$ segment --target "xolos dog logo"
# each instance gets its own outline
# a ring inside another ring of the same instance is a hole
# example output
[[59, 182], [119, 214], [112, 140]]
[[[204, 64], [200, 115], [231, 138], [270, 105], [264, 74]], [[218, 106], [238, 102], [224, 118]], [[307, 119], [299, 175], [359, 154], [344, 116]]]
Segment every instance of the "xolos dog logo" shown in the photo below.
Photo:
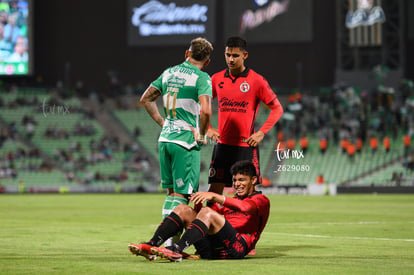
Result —
[[240, 91], [246, 93], [244, 92], [248, 92], [250, 90], [250, 86], [247, 82], [243, 82], [240, 86]]

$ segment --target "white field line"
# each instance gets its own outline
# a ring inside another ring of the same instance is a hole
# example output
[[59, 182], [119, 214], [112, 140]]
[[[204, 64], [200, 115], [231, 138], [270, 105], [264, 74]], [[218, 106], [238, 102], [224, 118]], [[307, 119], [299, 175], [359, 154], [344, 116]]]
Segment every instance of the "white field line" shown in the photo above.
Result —
[[[340, 239], [363, 240], [368, 240], [391, 241], [397, 241], [410, 242], [414, 242], [414, 239], [404, 239], [382, 238], [361, 237], [341, 236], [320, 235], [306, 234], [296, 234], [292, 233], [274, 232], [270, 232], [264, 231], [263, 234], [270, 234], [285, 235], [302, 237], [313, 238], [325, 238]], [[297, 226], [300, 225], [306, 226], [313, 225], [358, 225], [381, 224], [386, 224], [409, 223], [414, 223], [414, 221], [360, 221], [358, 222], [316, 222], [294, 223], [271, 223], [271, 225], [281, 226], [286, 225], [288, 226], [293, 225]]]
[[306, 234], [295, 234], [291, 233], [273, 232], [268, 232], [264, 231], [263, 234], [282, 235], [295, 236], [299, 237], [314, 238], [325, 238], [340, 239], [361, 240], [367, 240], [388, 241], [393, 241], [410, 242], [414, 242], [414, 239], [401, 239], [385, 238], [381, 238], [361, 237], [339, 236], [320, 235]]
[[391, 224], [410, 223], [414, 223], [414, 221], [358, 221], [356, 222], [308, 222], [288, 223], [290, 222], [284, 223], [271, 223], [270, 225], [282, 226], [284, 225], [288, 226], [293, 225], [360, 225], [379, 224]]

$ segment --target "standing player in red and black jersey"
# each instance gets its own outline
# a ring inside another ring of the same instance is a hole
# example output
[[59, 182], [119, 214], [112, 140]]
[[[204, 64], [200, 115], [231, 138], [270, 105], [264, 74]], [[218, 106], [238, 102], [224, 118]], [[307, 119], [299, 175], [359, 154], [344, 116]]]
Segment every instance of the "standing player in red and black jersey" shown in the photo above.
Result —
[[[178, 205], [171, 214], [164, 219], [157, 229], [149, 242], [138, 244], [129, 244], [129, 250], [134, 254], [143, 256], [150, 260], [155, 260], [157, 256], [173, 261], [182, 261], [184, 250], [194, 243], [201, 258], [206, 259], [241, 259], [254, 248], [262, 233], [269, 217], [270, 205], [269, 199], [254, 188], [257, 181], [256, 167], [248, 160], [236, 162], [231, 168], [231, 173], [233, 177], [233, 186], [236, 192], [233, 198], [224, 196], [213, 192], [197, 192], [190, 197], [190, 201], [196, 204], [208, 201], [214, 203], [211, 207], [203, 207], [198, 213], [191, 207], [185, 204]], [[165, 240], [181, 231], [185, 227], [186, 231], [182, 236], [180, 240], [172, 246], [166, 247], [160, 247]]]
[[[228, 68], [215, 74], [212, 76], [213, 98], [217, 97], [218, 105], [218, 130], [210, 127], [207, 136], [217, 142], [214, 148], [209, 173], [209, 182], [210, 186], [209, 191], [222, 194], [224, 187], [232, 187], [232, 176], [229, 171], [231, 166], [238, 160], [248, 160], [252, 161], [256, 168], [258, 179], [258, 183], [261, 183], [259, 156], [259, 150], [258, 146], [263, 139], [265, 134], [272, 128], [279, 119], [283, 113], [283, 109], [276, 95], [270, 87], [266, 79], [262, 76], [246, 66], [244, 63], [248, 56], [247, 47], [247, 42], [243, 39], [239, 37], [230, 37], [225, 44], [225, 57]], [[271, 111], [266, 121], [256, 133], [254, 126], [260, 102], [262, 102], [268, 106]]]

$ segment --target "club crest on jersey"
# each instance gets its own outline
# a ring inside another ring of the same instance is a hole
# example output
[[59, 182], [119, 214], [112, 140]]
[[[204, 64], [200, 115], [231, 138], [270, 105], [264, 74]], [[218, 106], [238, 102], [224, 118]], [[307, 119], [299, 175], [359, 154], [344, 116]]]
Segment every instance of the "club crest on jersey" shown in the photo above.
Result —
[[240, 91], [244, 93], [248, 92], [250, 90], [250, 86], [246, 81], [244, 82], [240, 85]]
[[216, 170], [214, 168], [210, 168], [209, 171], [209, 177], [214, 177], [216, 174]]

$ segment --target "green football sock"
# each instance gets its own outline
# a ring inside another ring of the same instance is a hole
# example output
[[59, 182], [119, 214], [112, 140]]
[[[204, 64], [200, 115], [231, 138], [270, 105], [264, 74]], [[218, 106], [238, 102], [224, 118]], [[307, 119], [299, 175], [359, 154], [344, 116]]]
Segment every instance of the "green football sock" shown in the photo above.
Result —
[[[170, 213], [179, 205], [182, 204], [188, 204], [188, 199], [181, 197], [176, 196], [174, 197], [170, 207], [171, 208]], [[165, 246], [170, 246], [172, 245], [179, 240], [181, 235], [181, 231], [174, 236], [165, 241]]]
[[176, 209], [174, 208], [181, 204], [186, 204], [187, 206], [188, 202], [188, 199], [187, 199], [183, 197], [181, 197], [175, 196], [173, 201], [171, 205], [171, 210], [172, 210]]
[[173, 210], [172, 206], [174, 199], [174, 197], [173, 196], [167, 195], [164, 202], [162, 210], [162, 215], [163, 219], [169, 215], [172, 211]]

